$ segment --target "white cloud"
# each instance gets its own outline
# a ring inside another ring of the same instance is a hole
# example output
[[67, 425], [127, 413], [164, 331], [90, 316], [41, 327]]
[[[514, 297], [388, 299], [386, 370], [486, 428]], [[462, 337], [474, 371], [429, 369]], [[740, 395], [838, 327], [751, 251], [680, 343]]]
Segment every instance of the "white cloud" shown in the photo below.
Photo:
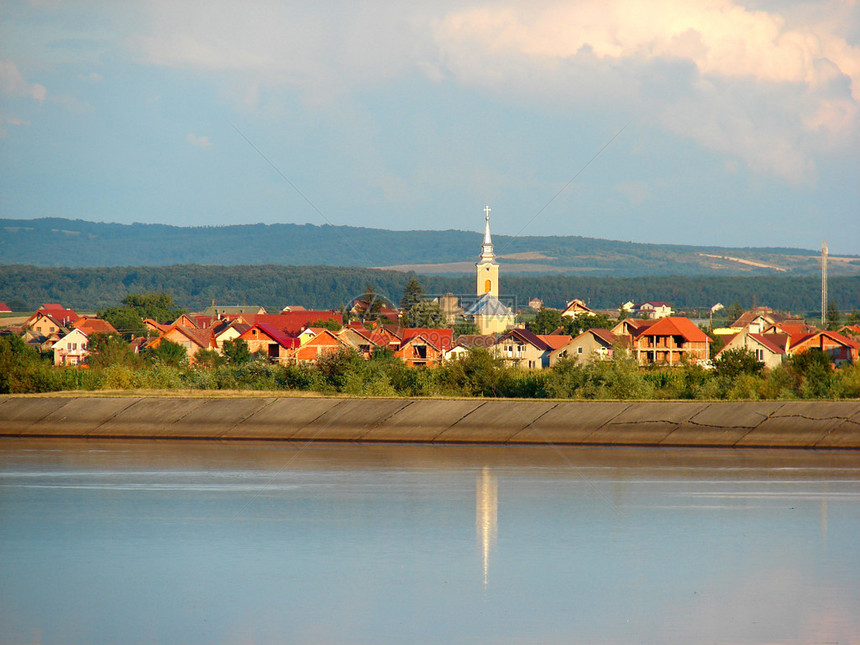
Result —
[[839, 11], [841, 4], [821, 6], [817, 23], [808, 13], [802, 26], [791, 26], [778, 14], [746, 9], [729, 0], [668, 0], [659, 4], [645, 0], [585, 0], [577, 2], [491, 3], [453, 13], [438, 25], [437, 36], [445, 65], [460, 82], [487, 87], [496, 93], [529, 96], [531, 101], [557, 107], [618, 108], [721, 153], [738, 157], [751, 169], [795, 182], [813, 182], [815, 156], [830, 146], [841, 146], [860, 132], [860, 48], [847, 43], [831, 22], [820, 20]]
[[26, 96], [38, 101], [41, 105], [45, 100], [47, 96], [47, 89], [41, 84], [28, 84], [13, 61], [4, 60], [0, 60], [0, 92], [11, 95], [18, 96]]
[[211, 143], [210, 139], [206, 136], [198, 136], [193, 133], [189, 133], [186, 137], [186, 141], [192, 145], [201, 148], [205, 149], [211, 147]]

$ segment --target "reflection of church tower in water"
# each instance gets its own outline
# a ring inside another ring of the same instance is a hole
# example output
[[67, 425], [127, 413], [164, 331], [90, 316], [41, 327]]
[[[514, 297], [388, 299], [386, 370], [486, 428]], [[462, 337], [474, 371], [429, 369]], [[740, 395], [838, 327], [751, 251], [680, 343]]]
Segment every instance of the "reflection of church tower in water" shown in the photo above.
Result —
[[515, 314], [505, 305], [499, 301], [499, 268], [494, 251], [490, 230], [490, 209], [487, 205], [484, 210], [485, 214], [485, 231], [479, 260], [476, 264], [476, 290], [477, 302], [463, 314], [473, 319], [480, 334], [490, 334], [503, 332], [515, 324]]
[[490, 552], [495, 548], [497, 533], [497, 521], [498, 501], [497, 478], [493, 475], [488, 467], [484, 467], [482, 471], [477, 477], [476, 496], [476, 527], [478, 543], [482, 553], [483, 565], [483, 578], [484, 586], [488, 586]]

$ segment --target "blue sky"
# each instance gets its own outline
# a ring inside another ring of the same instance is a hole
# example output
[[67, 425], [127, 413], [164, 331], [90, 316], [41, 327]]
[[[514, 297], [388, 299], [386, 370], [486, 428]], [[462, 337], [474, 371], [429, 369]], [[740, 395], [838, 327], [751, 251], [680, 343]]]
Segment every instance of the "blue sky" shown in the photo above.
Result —
[[61, 217], [121, 223], [142, 222], [190, 226], [288, 222], [406, 229], [481, 229], [485, 202], [493, 208], [493, 231], [504, 234], [585, 236], [656, 243], [818, 248], [825, 239], [832, 253], [860, 253], [860, 4], [855, 0], [733, 2], [729, 0], [596, 0], [541, 2], [296, 2], [7, 0], [0, 5], [0, 217], [9, 218]]

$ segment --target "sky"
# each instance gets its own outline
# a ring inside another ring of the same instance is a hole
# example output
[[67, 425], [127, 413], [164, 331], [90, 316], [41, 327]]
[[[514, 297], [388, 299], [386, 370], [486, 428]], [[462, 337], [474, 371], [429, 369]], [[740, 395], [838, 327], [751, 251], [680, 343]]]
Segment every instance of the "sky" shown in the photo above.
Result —
[[198, 0], [3, 0], [0, 4], [0, 218], [58, 217], [108, 222], [211, 226], [259, 223], [333, 224], [402, 230], [453, 229], [483, 231], [484, 205], [491, 206], [493, 233], [510, 235], [573, 235], [650, 243], [817, 248], [826, 240], [832, 254], [860, 254], [860, 0], [570, 0], [521, 2], [456, 0], [306, 2]]

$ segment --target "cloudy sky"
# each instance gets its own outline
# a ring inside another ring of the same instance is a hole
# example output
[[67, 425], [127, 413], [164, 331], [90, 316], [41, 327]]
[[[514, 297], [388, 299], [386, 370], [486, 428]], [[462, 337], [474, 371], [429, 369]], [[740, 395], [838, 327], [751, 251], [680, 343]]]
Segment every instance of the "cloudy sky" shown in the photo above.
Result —
[[527, 235], [563, 234], [660, 243], [819, 248], [824, 239], [834, 253], [860, 253], [860, 4], [857, 0], [635, 0], [336, 2], [150, 0], [124, 1], [3, 0], [0, 4], [0, 216], [6, 218], [62, 217], [97, 221], [214, 225], [287, 222], [406, 229], [481, 229], [485, 202], [492, 206], [494, 232]]

